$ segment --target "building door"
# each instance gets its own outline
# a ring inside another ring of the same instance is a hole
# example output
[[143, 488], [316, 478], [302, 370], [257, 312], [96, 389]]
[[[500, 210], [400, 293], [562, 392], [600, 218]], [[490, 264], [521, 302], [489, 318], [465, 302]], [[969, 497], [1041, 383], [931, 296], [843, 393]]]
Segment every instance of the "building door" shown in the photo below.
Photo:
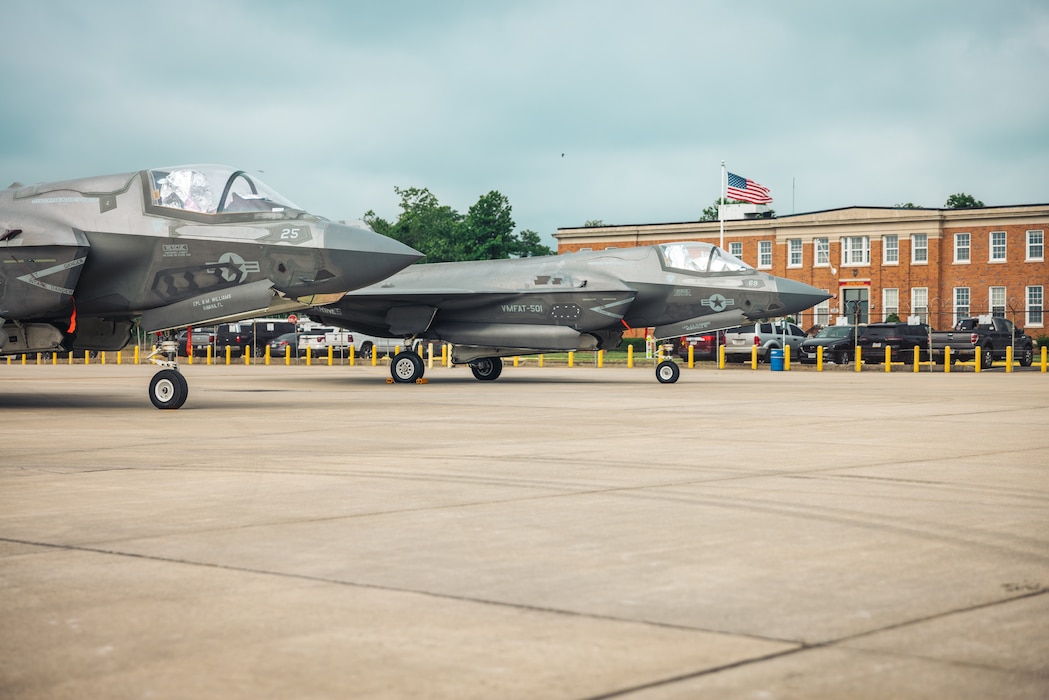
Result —
[[869, 322], [869, 287], [844, 287], [841, 289], [842, 307], [842, 311], [849, 323], [854, 325], [865, 324]]

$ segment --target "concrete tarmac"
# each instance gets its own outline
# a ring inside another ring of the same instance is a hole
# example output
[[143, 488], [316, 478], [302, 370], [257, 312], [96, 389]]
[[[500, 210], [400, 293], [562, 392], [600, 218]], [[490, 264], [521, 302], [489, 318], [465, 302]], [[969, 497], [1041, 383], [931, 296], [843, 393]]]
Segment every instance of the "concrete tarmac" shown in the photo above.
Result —
[[942, 373], [685, 369], [678, 384], [660, 385], [650, 368], [507, 368], [496, 382], [478, 382], [467, 368], [431, 369], [425, 385], [388, 385], [385, 367], [184, 366], [191, 394], [181, 411], [157, 411], [145, 395], [151, 367], [0, 365], [3, 436], [0, 476], [0, 698], [628, 698], [639, 700], [694, 698], [1049, 698], [1049, 376], [1035, 372]]

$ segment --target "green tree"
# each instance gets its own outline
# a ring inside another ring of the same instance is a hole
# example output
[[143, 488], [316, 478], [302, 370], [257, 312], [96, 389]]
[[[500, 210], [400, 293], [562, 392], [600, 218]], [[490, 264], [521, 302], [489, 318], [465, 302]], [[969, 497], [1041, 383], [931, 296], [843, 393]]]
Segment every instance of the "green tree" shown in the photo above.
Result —
[[946, 201], [945, 208], [953, 209], [974, 208], [983, 207], [984, 203], [976, 199], [971, 195], [963, 193], [958, 193], [950, 196]]
[[917, 209], [924, 208], [920, 205], [917, 205], [908, 201], [907, 203], [899, 203], [895, 204], [893, 208], [904, 209]]
[[727, 203], [730, 201], [723, 198], [717, 198], [712, 205], [704, 209], [699, 220], [702, 221], [715, 221], [719, 220], [719, 205]]
[[591, 219], [584, 222], [584, 227], [602, 227], [605, 225], [603, 220], [597, 219]]
[[516, 249], [511, 253], [517, 257], [528, 257], [550, 255], [555, 254], [555, 251], [541, 242], [540, 235], [534, 230], [526, 229], [517, 234], [516, 239]]
[[513, 234], [515, 223], [511, 217], [512, 209], [507, 198], [496, 191], [490, 191], [470, 207], [462, 224], [460, 233], [462, 260], [483, 260], [509, 257], [516, 247], [517, 242]]

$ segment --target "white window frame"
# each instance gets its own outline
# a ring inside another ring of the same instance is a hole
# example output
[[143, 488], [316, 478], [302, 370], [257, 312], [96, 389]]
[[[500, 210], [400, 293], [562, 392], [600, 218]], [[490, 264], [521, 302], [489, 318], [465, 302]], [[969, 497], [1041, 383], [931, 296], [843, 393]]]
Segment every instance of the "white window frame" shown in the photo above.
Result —
[[738, 241], [729, 242], [729, 253], [738, 259], [742, 260], [743, 250], [743, 246], [742, 242]]
[[1026, 261], [1043, 261], [1044, 257], [1045, 243], [1044, 230], [1028, 230], [1026, 233]]
[[[813, 307], [814, 313], [814, 322], [816, 325], [825, 326], [829, 324], [830, 320], [830, 301], [828, 299], [821, 302]], [[822, 290], [828, 293], [829, 294], [828, 290]]]
[[971, 291], [969, 287], [956, 287], [953, 291], [953, 315], [952, 326], [956, 324], [961, 318], [965, 318], [971, 316]]
[[929, 236], [925, 233], [917, 233], [911, 235], [911, 264], [926, 265], [929, 263]]
[[919, 316], [922, 323], [928, 323], [928, 316], [929, 312], [928, 303], [929, 300], [927, 287], [915, 287], [911, 289], [911, 314]]
[[803, 264], [803, 245], [801, 239], [788, 239], [788, 268], [800, 268]]
[[[758, 269], [767, 269], [773, 267], [773, 242], [770, 240], [762, 240], [758, 242]], [[767, 257], [767, 262], [765, 261]]]
[[1042, 327], [1044, 324], [1044, 287], [1041, 285], [1032, 285], [1026, 287], [1025, 294], [1025, 326], [1034, 327]]
[[894, 314], [899, 315], [899, 288], [884, 288], [882, 291], [882, 320], [885, 321], [890, 315]]
[[829, 267], [830, 263], [829, 238], [814, 238], [814, 267]]
[[[989, 233], [989, 262], [1007, 262], [1007, 231], [993, 231]], [[1000, 241], [999, 245], [995, 243], [997, 237]]]
[[992, 316], [1005, 317], [1007, 310], [1007, 290], [1005, 286], [993, 286], [989, 288], [988, 297], [989, 302], [988, 307], [989, 312]]
[[841, 263], [843, 267], [848, 266], [854, 267], [859, 266], [870, 266], [870, 238], [867, 236], [845, 236], [841, 238]]
[[[971, 261], [971, 233], [967, 232], [954, 233], [954, 263], [959, 264], [969, 264]], [[961, 256], [964, 250], [964, 257]]]
[[883, 265], [899, 265], [899, 235], [891, 234], [883, 236]]

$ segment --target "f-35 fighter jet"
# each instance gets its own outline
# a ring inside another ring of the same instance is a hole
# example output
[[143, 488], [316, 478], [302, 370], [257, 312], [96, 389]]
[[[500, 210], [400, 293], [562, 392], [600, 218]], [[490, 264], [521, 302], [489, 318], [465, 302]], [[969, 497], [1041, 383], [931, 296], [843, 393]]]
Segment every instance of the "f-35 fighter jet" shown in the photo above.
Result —
[[[47, 351], [119, 350], [130, 342], [133, 320], [139, 316], [144, 331], [159, 331], [256, 315], [305, 309], [385, 278], [423, 257], [414, 249], [362, 227], [340, 225], [307, 213], [263, 184], [255, 175], [223, 166], [184, 166], [28, 186], [15, 184], [0, 194], [0, 355]], [[175, 362], [175, 343], [164, 343], [152, 361], [165, 367], [152, 380], [148, 396], [157, 408], [180, 408], [189, 389]]]
[[[829, 294], [808, 285], [762, 273], [715, 246], [700, 242], [677, 243], [519, 259], [415, 265], [384, 281], [346, 294], [335, 303], [316, 307], [308, 312], [316, 320], [377, 336], [451, 342], [453, 363], [468, 363], [477, 379], [494, 380], [502, 370], [502, 357], [560, 351], [611, 349], [619, 345], [626, 329], [652, 327], [657, 339], [728, 328], [751, 320], [797, 313], [829, 298]], [[424, 365], [416, 353], [404, 352], [395, 357], [390, 368], [396, 382], [413, 382], [423, 377]], [[680, 374], [676, 364], [668, 360], [657, 365], [656, 378], [663, 383], [675, 382]]]

